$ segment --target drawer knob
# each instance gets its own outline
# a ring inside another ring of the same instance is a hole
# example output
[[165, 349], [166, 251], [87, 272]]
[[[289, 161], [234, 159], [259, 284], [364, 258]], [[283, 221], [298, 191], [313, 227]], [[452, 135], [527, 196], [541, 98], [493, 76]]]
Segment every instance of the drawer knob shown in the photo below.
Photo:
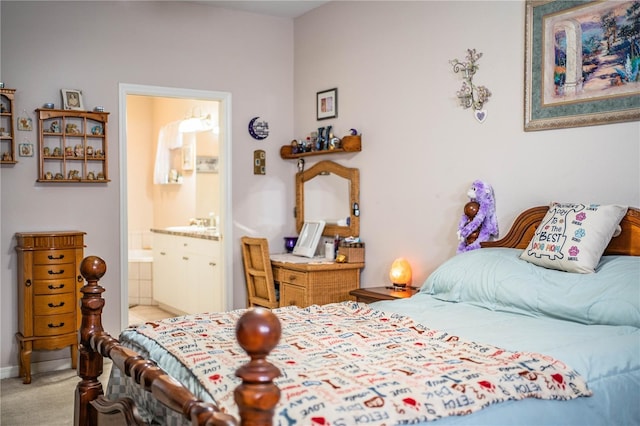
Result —
[[64, 254], [60, 254], [62, 255], [55, 257], [57, 256], [49, 255], [48, 254], [48, 259], [51, 260], [62, 260], [64, 258]]
[[64, 273], [64, 269], [60, 269], [62, 270], [56, 272], [56, 271], [50, 270], [47, 272], [51, 275], [57, 275], [62, 274]]
[[25, 283], [26, 288], [27, 287], [29, 287], [33, 284], [32, 283], [30, 279], [27, 279]]
[[50, 323], [48, 325], [49, 328], [59, 328], [64, 326], [65, 324], [66, 323], [62, 322], [57, 325]]
[[47, 287], [51, 290], [55, 290], [64, 288], [65, 284], [60, 284], [59, 286], [55, 286], [51, 284]]
[[80, 275], [77, 276], [77, 281], [80, 282], [84, 281], [83, 280], [82, 276]]
[[294, 281], [296, 280], [296, 276], [295, 275], [291, 275], [290, 277], [289, 275], [289, 279], [290, 281]]
[[59, 304], [49, 303], [48, 304], [49, 307], [51, 308], [55, 308], [64, 306], [65, 302], [60, 302]]

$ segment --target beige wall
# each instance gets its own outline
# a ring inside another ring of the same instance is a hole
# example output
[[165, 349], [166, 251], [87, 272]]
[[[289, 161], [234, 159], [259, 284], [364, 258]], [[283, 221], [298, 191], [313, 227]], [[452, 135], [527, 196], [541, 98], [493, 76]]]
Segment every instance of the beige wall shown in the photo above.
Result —
[[[118, 82], [232, 92], [233, 241], [245, 234], [268, 236], [274, 250], [281, 250], [282, 237], [294, 233], [293, 206], [295, 161], [279, 159], [279, 147], [321, 125], [332, 124], [340, 137], [353, 126], [363, 133], [363, 152], [329, 158], [361, 170], [361, 233], [367, 248], [363, 286], [386, 285], [388, 268], [395, 257], [404, 256], [414, 264], [414, 283], [419, 285], [438, 264], [456, 251], [455, 231], [472, 180], [486, 179], [495, 189], [501, 230], [504, 234], [517, 212], [528, 206], [563, 200], [640, 205], [640, 127], [638, 122], [530, 133], [523, 132], [524, 1], [332, 2], [297, 19], [292, 21], [182, 2], [17, 2], [1, 1], [2, 23], [2, 82], [17, 89], [18, 109], [30, 111], [48, 101], [59, 103], [59, 88], [83, 88], [87, 106], [104, 105], [111, 114], [110, 184], [103, 186], [47, 186], [35, 184], [38, 157], [22, 158], [16, 166], [2, 169], [1, 271], [1, 367], [16, 366], [15, 265], [13, 234], [18, 231], [77, 228], [87, 231], [87, 253], [102, 255], [108, 262], [105, 326], [116, 333], [120, 315], [119, 215]], [[484, 53], [476, 79], [492, 91], [487, 121], [481, 125], [454, 101], [461, 82], [447, 61], [463, 57], [469, 47]], [[339, 89], [339, 115], [336, 120], [315, 121], [315, 93], [335, 86]], [[247, 124], [256, 114], [269, 121], [271, 133], [267, 141], [253, 141], [247, 133]], [[236, 307], [244, 302], [244, 283], [238, 245], [232, 253]], [[267, 150], [267, 176], [252, 175], [252, 151]], [[36, 354], [34, 360], [47, 359], [48, 354]], [[27, 135], [36, 143], [35, 132]], [[66, 357], [67, 351], [51, 356]]]
[[[129, 231], [142, 232], [155, 228], [188, 224], [191, 217], [206, 217], [209, 211], [219, 211], [220, 203], [218, 180], [216, 175], [206, 174], [196, 174], [196, 170], [182, 170], [182, 147], [170, 150], [170, 167], [179, 171], [182, 176], [182, 184], [155, 185], [153, 179], [157, 154], [159, 133], [164, 126], [194, 116], [205, 116], [209, 114], [217, 120], [218, 114], [218, 102], [189, 99], [127, 95], [127, 169], [128, 181], [127, 190]], [[185, 134], [183, 139], [185, 144], [193, 144], [198, 155], [219, 155], [218, 136], [213, 132], [200, 132], [202, 133]]]
[[[275, 238], [291, 232], [290, 214], [293, 201], [292, 174], [278, 158], [281, 144], [290, 139], [293, 127], [293, 24], [291, 20], [222, 9], [188, 2], [79, 2], [1, 1], [1, 79], [9, 88], [16, 88], [16, 110], [31, 113], [45, 102], [60, 104], [60, 88], [77, 88], [83, 90], [85, 106], [90, 109], [101, 104], [109, 113], [109, 183], [105, 185], [63, 184], [36, 184], [38, 157], [20, 157], [18, 165], [1, 168], [0, 290], [1, 334], [0, 371], [17, 373], [17, 348], [14, 337], [17, 327], [16, 306], [17, 300], [15, 232], [28, 231], [78, 229], [87, 232], [85, 253], [102, 256], [109, 266], [104, 279], [106, 306], [104, 317], [104, 328], [117, 335], [120, 329], [121, 305], [120, 282], [121, 210], [121, 158], [118, 87], [121, 83], [231, 93], [232, 122], [228, 131], [232, 136], [231, 162], [234, 221], [231, 240], [249, 232]], [[236, 307], [245, 302], [245, 292], [239, 246], [235, 245], [230, 261], [234, 277]], [[247, 132], [247, 122], [258, 114], [271, 124], [271, 133], [267, 141], [254, 141]], [[267, 150], [269, 168], [266, 176], [253, 176], [252, 153], [258, 148]], [[33, 362], [68, 358], [68, 350], [34, 353]], [[26, 138], [38, 144], [35, 130], [18, 134], [20, 142]]]
[[[390, 263], [402, 255], [413, 264], [414, 284], [421, 285], [428, 274], [444, 260], [455, 254], [457, 226], [465, 203], [467, 188], [478, 178], [493, 185], [501, 235], [507, 231], [517, 213], [530, 206], [546, 204], [553, 200], [640, 205], [640, 126], [638, 122], [535, 132], [523, 132], [524, 66], [524, 1], [404, 1], [343, 2], [339, 0], [312, 11], [295, 21], [295, 137], [301, 137], [319, 125], [332, 124], [338, 135], [344, 135], [352, 126], [362, 132], [363, 152], [339, 158], [344, 165], [361, 168], [361, 232], [366, 245], [367, 266], [363, 274], [363, 286], [387, 285]], [[462, 82], [449, 63], [454, 57], [463, 60], [469, 47], [483, 53], [474, 82], [487, 87], [493, 94], [486, 106], [489, 118], [480, 125], [469, 111], [457, 106], [456, 94]], [[315, 121], [315, 92], [338, 87], [338, 118], [331, 120]]]

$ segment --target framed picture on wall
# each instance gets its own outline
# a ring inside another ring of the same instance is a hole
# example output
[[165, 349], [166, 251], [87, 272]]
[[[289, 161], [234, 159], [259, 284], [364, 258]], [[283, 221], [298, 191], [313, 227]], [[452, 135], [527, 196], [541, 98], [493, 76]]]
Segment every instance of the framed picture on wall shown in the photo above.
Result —
[[337, 117], [337, 88], [333, 88], [325, 91], [317, 92], [317, 120], [322, 120]]
[[217, 156], [196, 156], [196, 173], [218, 173], [219, 169], [219, 160]]
[[636, 1], [571, 2], [526, 0], [525, 28], [525, 131], [586, 126], [636, 120], [640, 119], [640, 52], [637, 47], [640, 30], [637, 24], [639, 13]]
[[82, 91], [74, 89], [61, 89], [62, 98], [63, 104], [63, 109], [68, 110], [84, 110], [83, 100], [82, 95]]

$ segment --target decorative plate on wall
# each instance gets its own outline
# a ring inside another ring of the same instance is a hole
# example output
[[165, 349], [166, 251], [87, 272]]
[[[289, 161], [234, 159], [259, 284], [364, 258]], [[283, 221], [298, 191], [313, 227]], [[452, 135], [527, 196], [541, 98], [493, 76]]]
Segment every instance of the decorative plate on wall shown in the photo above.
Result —
[[249, 133], [254, 139], [259, 140], [263, 140], [267, 138], [269, 134], [269, 127], [268, 122], [264, 121], [258, 121], [260, 117], [258, 116], [252, 118], [249, 123], [248, 128]]

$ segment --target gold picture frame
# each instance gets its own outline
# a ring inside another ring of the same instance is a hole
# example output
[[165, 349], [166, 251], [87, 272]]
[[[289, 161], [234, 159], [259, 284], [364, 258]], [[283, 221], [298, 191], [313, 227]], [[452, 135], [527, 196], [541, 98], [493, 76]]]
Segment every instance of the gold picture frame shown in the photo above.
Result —
[[[525, 24], [525, 108], [524, 130], [528, 131], [587, 126], [640, 120], [640, 51], [632, 48], [638, 35], [638, 29], [632, 25], [633, 16], [638, 19], [639, 10], [633, 8], [634, 1], [597, 1], [569, 2], [550, 0], [526, 0]], [[632, 12], [631, 17], [627, 15], [627, 9]]]

